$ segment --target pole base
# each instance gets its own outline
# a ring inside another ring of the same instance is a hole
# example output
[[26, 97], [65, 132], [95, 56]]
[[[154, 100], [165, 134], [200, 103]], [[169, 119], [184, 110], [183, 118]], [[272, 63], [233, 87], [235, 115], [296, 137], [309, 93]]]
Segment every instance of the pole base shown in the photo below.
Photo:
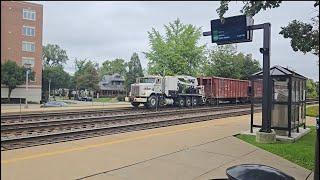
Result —
[[261, 143], [275, 143], [276, 141], [276, 134], [274, 130], [270, 130], [272, 131], [270, 133], [264, 132], [259, 132], [261, 131], [256, 132], [256, 142]]

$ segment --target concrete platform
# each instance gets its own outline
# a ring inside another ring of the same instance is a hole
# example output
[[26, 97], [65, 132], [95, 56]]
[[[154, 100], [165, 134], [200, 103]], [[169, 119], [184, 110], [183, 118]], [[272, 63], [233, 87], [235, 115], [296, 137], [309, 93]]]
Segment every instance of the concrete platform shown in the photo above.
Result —
[[[301, 138], [302, 137], [310, 132], [310, 128], [307, 128], [305, 129], [301, 127], [299, 127], [299, 133], [295, 132], [293, 132], [291, 133], [291, 137], [286, 136], [276, 135], [276, 140], [286, 142], [294, 142]], [[250, 132], [250, 130], [247, 130], [240, 133], [241, 134], [256, 136], [256, 133], [261, 129], [259, 128], [253, 128], [253, 133]]]
[[245, 130], [249, 129], [249, 116], [239, 116], [241, 117], [224, 118], [211, 121], [190, 124], [119, 134], [61, 143], [28, 148], [9, 151], [1, 152], [1, 179], [10, 180], [46, 179], [50, 180], [73, 179], [88, 179], [92, 180], [119, 179], [164, 179], [168, 180], [173, 179], [200, 179], [221, 178], [226, 177], [225, 172], [226, 168], [236, 164], [249, 163], [259, 163], [271, 166], [279, 169], [293, 176], [298, 180], [306, 179], [310, 175], [311, 171], [303, 168], [280, 157], [260, 149], [236, 138], [232, 136]]

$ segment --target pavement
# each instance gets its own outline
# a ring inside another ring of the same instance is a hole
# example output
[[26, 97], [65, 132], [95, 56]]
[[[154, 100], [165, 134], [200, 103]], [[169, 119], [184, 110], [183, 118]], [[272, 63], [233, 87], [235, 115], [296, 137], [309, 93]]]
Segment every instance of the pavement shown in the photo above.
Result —
[[[10, 180], [46, 179], [50, 180], [73, 179], [103, 180], [150, 179], [168, 180], [173, 179], [203, 179], [226, 178], [225, 169], [231, 166], [246, 163], [256, 163], [268, 165], [277, 168], [299, 180], [310, 178], [311, 171], [297, 165], [269, 152], [265, 151], [232, 136], [245, 130], [249, 129], [250, 115], [236, 117], [226, 118], [203, 122], [125, 133], [80, 140], [7, 151], [1, 152], [1, 179]], [[306, 123], [314, 125], [314, 119], [308, 119]], [[261, 117], [261, 112], [256, 117]]]

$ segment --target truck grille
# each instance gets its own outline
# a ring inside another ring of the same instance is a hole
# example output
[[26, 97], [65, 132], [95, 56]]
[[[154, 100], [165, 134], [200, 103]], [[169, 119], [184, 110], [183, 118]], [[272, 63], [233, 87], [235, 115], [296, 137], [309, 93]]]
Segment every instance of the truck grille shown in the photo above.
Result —
[[137, 86], [133, 85], [132, 87], [131, 85], [131, 95], [134, 96], [139, 96], [139, 86]]

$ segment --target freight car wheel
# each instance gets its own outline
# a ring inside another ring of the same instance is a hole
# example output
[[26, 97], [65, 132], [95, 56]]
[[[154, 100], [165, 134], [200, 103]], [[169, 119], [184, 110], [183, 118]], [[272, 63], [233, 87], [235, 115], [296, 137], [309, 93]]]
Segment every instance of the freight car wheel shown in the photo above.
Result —
[[192, 104], [191, 97], [186, 97], [185, 104], [186, 107], [190, 107]]
[[157, 97], [153, 95], [151, 95], [148, 99], [147, 106], [150, 108], [155, 108], [158, 102], [157, 101]]
[[177, 105], [180, 107], [184, 107], [185, 105], [185, 98], [181, 97], [179, 97], [177, 101]]

